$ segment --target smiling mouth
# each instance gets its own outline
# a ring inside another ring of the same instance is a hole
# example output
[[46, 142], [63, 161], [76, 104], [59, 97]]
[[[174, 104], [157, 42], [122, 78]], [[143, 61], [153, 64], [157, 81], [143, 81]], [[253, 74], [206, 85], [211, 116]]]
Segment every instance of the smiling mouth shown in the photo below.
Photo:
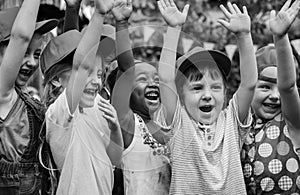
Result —
[[280, 104], [267, 103], [263, 103], [263, 107], [264, 106], [271, 109], [280, 109]]
[[206, 106], [201, 106], [199, 109], [203, 112], [211, 112], [213, 108], [213, 106], [211, 105], [204, 105]]
[[25, 76], [30, 76], [32, 71], [31, 70], [27, 70], [21, 69], [19, 72], [19, 74], [21, 74]]
[[145, 98], [151, 101], [158, 101], [159, 99], [159, 92], [157, 91], [150, 91], [145, 94]]
[[83, 92], [86, 94], [93, 96], [96, 96], [97, 92], [97, 89], [85, 89]]

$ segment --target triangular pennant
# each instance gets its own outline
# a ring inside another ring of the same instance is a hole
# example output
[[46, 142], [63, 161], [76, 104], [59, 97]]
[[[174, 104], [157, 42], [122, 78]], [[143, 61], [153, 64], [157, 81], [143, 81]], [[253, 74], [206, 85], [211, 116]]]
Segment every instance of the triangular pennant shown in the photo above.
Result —
[[230, 59], [231, 61], [236, 50], [237, 46], [233, 44], [228, 44], [230, 45], [226, 45], [225, 48], [227, 54]]
[[300, 53], [300, 39], [295, 39], [297, 40], [292, 40], [291, 42], [293, 46], [299, 55]]
[[152, 35], [155, 31], [155, 29], [147, 26], [145, 26], [144, 29], [144, 42], [148, 42], [148, 41]]
[[215, 44], [210, 42], [205, 42], [203, 43], [204, 49], [208, 50], [212, 50], [214, 48]]
[[194, 41], [190, 39], [184, 38], [182, 38], [182, 42], [183, 48], [184, 53], [187, 53], [191, 47]]

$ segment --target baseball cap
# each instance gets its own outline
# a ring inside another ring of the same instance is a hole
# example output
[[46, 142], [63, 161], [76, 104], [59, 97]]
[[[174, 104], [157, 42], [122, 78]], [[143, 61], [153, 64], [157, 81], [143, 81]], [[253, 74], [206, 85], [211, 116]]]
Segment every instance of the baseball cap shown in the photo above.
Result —
[[81, 39], [82, 35], [79, 31], [75, 30], [70, 30], [50, 40], [46, 47], [44, 49], [42, 53], [40, 58], [40, 62], [41, 70], [44, 76], [44, 82], [45, 84], [52, 80], [54, 77], [63, 72], [66, 70], [70, 69], [72, 67], [72, 63], [62, 63], [67, 57], [71, 57], [70, 61], [72, 62], [73, 56], [73, 55]]
[[[11, 30], [19, 10], [19, 7], [14, 7], [12, 8], [11, 8], [0, 11], [0, 42], [8, 40], [10, 37]], [[44, 34], [50, 31], [57, 26], [58, 22], [58, 20], [54, 19], [49, 19], [39, 22], [37, 22], [35, 28], [35, 32], [40, 34]]]
[[[268, 67], [273, 66], [277, 67], [277, 59], [276, 50], [274, 44], [269, 44], [257, 50], [255, 56], [256, 54], [257, 65], [258, 71], [258, 75], [260, 75], [261, 71]], [[298, 65], [298, 63], [295, 56], [293, 54], [294, 60], [294, 61], [296, 64], [297, 67]]]
[[225, 80], [226, 80], [231, 68], [231, 62], [229, 58], [223, 53], [219, 51], [215, 50], [205, 50], [204, 48], [200, 47], [195, 47], [190, 51], [178, 58], [177, 63], [176, 61], [177, 70], [183, 73], [192, 65], [194, 64], [195, 65], [200, 63], [198, 62], [211, 62], [216, 64]]

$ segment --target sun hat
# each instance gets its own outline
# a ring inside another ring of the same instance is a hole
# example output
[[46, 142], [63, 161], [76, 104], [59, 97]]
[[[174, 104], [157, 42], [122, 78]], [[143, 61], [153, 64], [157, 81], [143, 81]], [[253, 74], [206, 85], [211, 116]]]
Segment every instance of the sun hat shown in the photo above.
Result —
[[[0, 42], [8, 40], [10, 37], [11, 30], [19, 10], [19, 7], [14, 7], [12, 8], [11, 8], [0, 11]], [[54, 19], [49, 19], [39, 22], [37, 22], [35, 28], [35, 32], [40, 34], [44, 34], [50, 31], [57, 26], [58, 22], [58, 20]]]
[[176, 61], [177, 73], [179, 72], [184, 73], [192, 64], [196, 65], [202, 62], [211, 62], [215, 64], [216, 64], [225, 80], [226, 80], [231, 68], [231, 62], [229, 58], [223, 53], [219, 51], [215, 50], [205, 50], [204, 48], [200, 47], [195, 47], [190, 51], [183, 55]]
[[[73, 55], [78, 45], [82, 37], [82, 33], [76, 30], [70, 30], [50, 40], [49, 42], [42, 52], [40, 59], [40, 64], [41, 70], [44, 76], [44, 82], [45, 84], [52, 80], [54, 77], [63, 72], [71, 68], [72, 67], [72, 63]], [[68, 57], [70, 57], [69, 61], [65, 62], [67, 63], [61, 63]]]

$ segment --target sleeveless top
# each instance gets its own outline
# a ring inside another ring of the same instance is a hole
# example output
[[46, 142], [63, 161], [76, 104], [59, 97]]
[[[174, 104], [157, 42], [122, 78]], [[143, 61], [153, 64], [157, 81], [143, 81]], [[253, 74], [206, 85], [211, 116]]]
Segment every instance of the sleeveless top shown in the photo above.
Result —
[[273, 119], [273, 120], [263, 123], [261, 119], [256, 119], [256, 121], [253, 125], [247, 137], [241, 154], [244, 177], [248, 194], [293, 194], [291, 193], [300, 194], [300, 165], [299, 158], [295, 151], [288, 132], [287, 126], [281, 114], [280, 114]]
[[169, 194], [170, 179], [171, 177], [169, 161], [166, 156], [168, 151], [167, 148], [159, 144], [151, 135], [148, 130], [146, 125], [141, 117], [135, 114], [135, 123], [134, 136], [132, 142], [129, 146], [123, 153], [122, 162], [122, 166], [124, 178], [124, 191], [126, 195], [165, 195]]

